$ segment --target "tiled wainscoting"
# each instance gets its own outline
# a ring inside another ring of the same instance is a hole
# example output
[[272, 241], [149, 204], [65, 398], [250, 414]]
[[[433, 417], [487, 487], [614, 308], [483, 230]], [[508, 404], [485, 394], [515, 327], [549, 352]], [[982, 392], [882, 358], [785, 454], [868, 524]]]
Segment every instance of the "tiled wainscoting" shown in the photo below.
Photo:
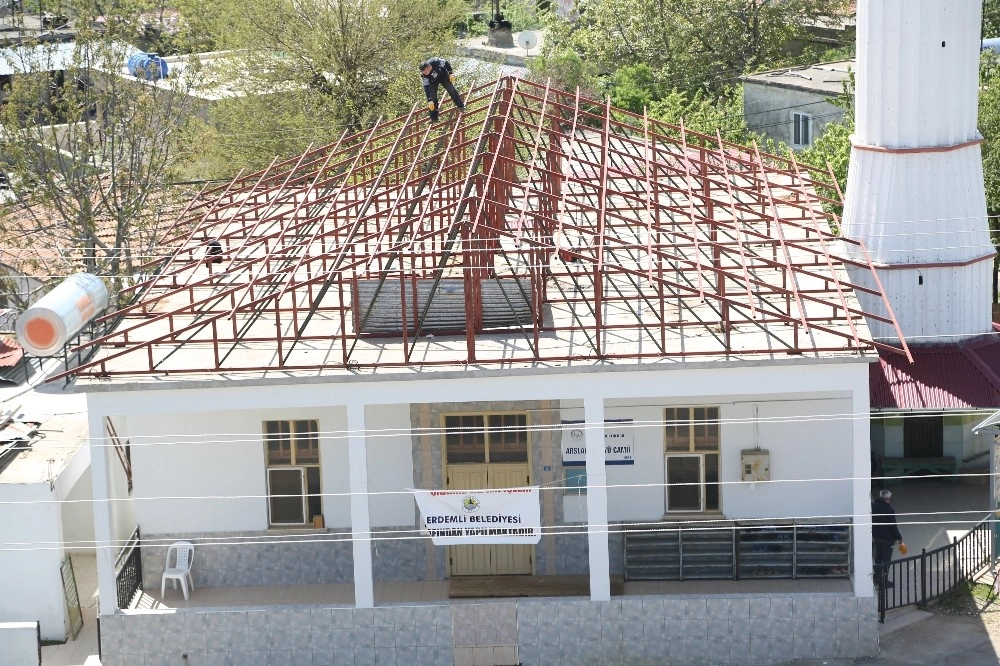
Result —
[[[289, 531], [278, 534], [265, 532], [162, 534], [143, 535], [142, 559], [145, 590], [158, 589], [164, 567], [167, 544], [183, 540], [194, 542], [196, 550], [196, 563], [192, 573], [196, 587], [221, 587], [267, 585], [314, 585], [348, 583], [353, 581], [351, 533], [340, 530], [314, 530], [301, 533]], [[409, 538], [380, 540], [372, 551], [373, 576], [376, 581], [406, 581], [445, 580], [447, 549], [438, 547], [427, 548], [430, 539], [411, 537], [415, 526], [379, 527], [388, 534], [398, 534]], [[585, 574], [588, 570], [588, 546], [586, 526], [562, 526], [565, 530], [580, 529], [578, 533], [555, 535], [551, 554], [541, 545], [534, 548], [535, 569], [539, 574], [560, 575]], [[610, 537], [610, 574], [621, 575], [624, 569], [624, 534], [612, 533]]]
[[203, 666], [388, 665], [420, 666], [530, 664], [558, 665], [599, 664], [766, 664], [800, 658], [851, 658], [878, 655], [878, 641], [874, 599], [838, 594], [813, 594], [644, 596], [595, 603], [586, 599], [533, 599], [400, 605], [365, 609], [298, 606], [272, 608], [152, 611], [130, 611], [101, 619], [102, 666], [127, 666], [131, 664]]

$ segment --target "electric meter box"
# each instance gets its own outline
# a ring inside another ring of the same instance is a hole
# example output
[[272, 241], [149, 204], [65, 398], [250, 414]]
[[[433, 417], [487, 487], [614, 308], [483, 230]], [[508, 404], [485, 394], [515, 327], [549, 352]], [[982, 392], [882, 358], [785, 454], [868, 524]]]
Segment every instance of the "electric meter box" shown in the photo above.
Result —
[[771, 479], [769, 454], [769, 450], [753, 449], [741, 451], [741, 472], [742, 480], [750, 482], [761, 481], [768, 481]]

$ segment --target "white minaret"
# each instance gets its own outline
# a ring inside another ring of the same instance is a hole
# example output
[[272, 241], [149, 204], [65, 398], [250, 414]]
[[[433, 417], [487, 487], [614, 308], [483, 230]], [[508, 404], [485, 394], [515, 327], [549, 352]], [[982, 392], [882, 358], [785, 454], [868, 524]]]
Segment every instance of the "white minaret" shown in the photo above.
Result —
[[[843, 235], [864, 242], [908, 344], [953, 343], [991, 331], [991, 292], [994, 249], [989, 236], [979, 134], [977, 127], [981, 0], [861, 0], [858, 4], [856, 98], [856, 125], [844, 204]], [[874, 338], [896, 339], [894, 327], [875, 321], [868, 321]], [[857, 293], [867, 312], [881, 312], [866, 294]], [[854, 280], [872, 288], [871, 278], [852, 270]]]

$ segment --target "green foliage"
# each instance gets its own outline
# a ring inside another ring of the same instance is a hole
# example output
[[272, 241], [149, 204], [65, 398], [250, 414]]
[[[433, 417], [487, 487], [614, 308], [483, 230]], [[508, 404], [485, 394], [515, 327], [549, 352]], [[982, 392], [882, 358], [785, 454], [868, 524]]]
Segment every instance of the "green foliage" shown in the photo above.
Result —
[[655, 80], [655, 74], [651, 67], [645, 64], [625, 65], [616, 71], [613, 75], [603, 82], [602, 87], [611, 98], [611, 105], [638, 113], [663, 97], [664, 92], [661, 85]]
[[982, 15], [982, 37], [987, 38], [1000, 37], [1000, 0], [983, 0]]
[[[823, 133], [816, 137], [811, 145], [802, 151], [797, 159], [804, 165], [814, 171], [824, 175], [832, 172], [839, 186], [841, 194], [846, 192], [847, 178], [851, 147], [850, 137], [854, 130], [854, 116], [851, 112], [840, 122], [828, 123], [823, 129]], [[827, 198], [838, 199], [837, 191], [819, 192]], [[836, 213], [841, 213], [841, 207], [837, 207]]]
[[580, 19], [575, 22], [553, 20], [548, 38], [553, 49], [572, 48], [599, 70], [612, 73], [622, 67], [644, 64], [654, 71], [659, 82], [667, 88], [694, 89], [705, 87], [722, 90], [739, 75], [787, 60], [789, 44], [796, 40], [804, 41], [810, 25], [823, 17], [845, 14], [848, 4], [842, 0], [784, 0], [780, 2], [751, 0], [583, 0], [579, 3]]
[[[987, 208], [991, 216], [1000, 216], [1000, 59], [988, 53], [982, 56], [980, 73], [979, 128], [984, 138], [982, 149]], [[996, 244], [1000, 245], [1000, 219], [993, 217], [991, 221]]]
[[[104, 34], [78, 30], [73, 60], [62, 72], [49, 72], [44, 59], [27, 62], [29, 72], [12, 77], [0, 115], [0, 123], [4, 128], [0, 148], [18, 200], [18, 214], [0, 221], [1, 230], [57, 247], [64, 254], [42, 274], [61, 275], [81, 268], [99, 275], [124, 277], [136, 274], [159, 239], [161, 215], [172, 203], [163, 190], [175, 171], [184, 144], [194, 99], [187, 94], [197, 78], [196, 72], [153, 85], [120, 74], [130, 53], [120, 47], [122, 34], [132, 29], [132, 23], [122, 21], [112, 24]], [[111, 282], [112, 293], [122, 283]]]
[[552, 86], [569, 91], [573, 91], [579, 87], [584, 94], [595, 95], [596, 80], [593, 68], [577, 53], [573, 49], [565, 48], [551, 51], [541, 56], [528, 61], [529, 74], [533, 79], [541, 81], [550, 81]]
[[[802, 163], [816, 171], [824, 174], [832, 172], [842, 192], [846, 192], [848, 168], [851, 151], [851, 143], [850, 139], [855, 127], [855, 78], [853, 70], [844, 85], [842, 96], [828, 100], [833, 104], [845, 109], [843, 121], [829, 123], [824, 126], [821, 134], [814, 139], [813, 143], [801, 152], [799, 159]], [[837, 192], [821, 192], [825, 196], [836, 199]]]
[[534, 30], [542, 27], [543, 24], [541, 14], [537, 4], [534, 0], [501, 0], [500, 5], [501, 13], [506, 20], [510, 21], [514, 32], [526, 30]]
[[[219, 156], [214, 175], [268, 163], [275, 155], [290, 157], [311, 143], [319, 146], [346, 131], [354, 132], [370, 126], [380, 117], [391, 117], [406, 112], [423, 97], [417, 63], [431, 55], [449, 56], [454, 47], [451, 39], [455, 27], [467, 14], [462, 0], [386, 0], [375, 3], [360, 3], [350, 0], [223, 0], [214, 5], [193, 8], [193, 23], [205, 26], [205, 33], [216, 38], [218, 48], [239, 50], [239, 65], [217, 68], [212, 75], [239, 94], [209, 110], [210, 125], [202, 135], [214, 144], [203, 149]], [[230, 134], [235, 131], [241, 148], [233, 155]]]

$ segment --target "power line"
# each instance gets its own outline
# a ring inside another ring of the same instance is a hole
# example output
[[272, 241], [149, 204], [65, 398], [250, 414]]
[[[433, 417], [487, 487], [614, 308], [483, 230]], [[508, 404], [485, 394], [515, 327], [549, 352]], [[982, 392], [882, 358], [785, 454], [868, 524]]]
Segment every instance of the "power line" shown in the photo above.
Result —
[[[425, 540], [431, 539], [420, 527], [412, 529], [385, 529], [360, 532], [357, 536], [347, 527], [324, 529], [339, 530], [323, 533], [267, 535], [229, 535], [218, 537], [197, 537], [199, 546], [268, 546], [288, 544], [382, 541]], [[754, 530], [753, 526], [733, 525], [734, 520], [723, 518], [715, 519], [706, 517], [699, 519], [697, 528], [686, 527], [681, 523], [635, 521], [608, 523], [583, 523], [567, 525], [540, 525], [539, 530], [541, 536], [582, 535], [589, 532], [616, 534], [684, 531], [688, 529], [712, 531]], [[897, 520], [903, 528], [924, 525], [949, 525], [962, 524], [974, 526], [983, 521], [983, 514], [990, 514], [991, 509], [971, 509], [957, 512], [928, 512], [896, 513]], [[855, 521], [856, 514], [830, 514], [826, 515], [795, 515], [748, 519], [755, 521], [771, 521], [778, 523], [789, 521], [801, 521], [813, 526], [842, 526], [847, 519], [853, 527], [871, 527], [872, 521]], [[11, 552], [61, 550], [67, 547], [101, 547], [103, 542], [80, 540], [63, 542], [0, 542], [0, 552]], [[969, 514], [969, 520], [898, 520], [911, 516], [916, 517], [953, 516]], [[143, 545], [165, 546], [176, 541], [174, 537], [144, 538]], [[122, 546], [129, 543], [129, 539], [111, 539], [109, 545]], [[768, 529], [763, 525], [758, 529]]]
[[[533, 434], [562, 432], [569, 424], [559, 423], [527, 423], [523, 426], [484, 427], [458, 427], [438, 426], [395, 428], [366, 428], [362, 430], [310, 430], [302, 434], [321, 439], [342, 440], [358, 436], [373, 440], [385, 438], [443, 436], [451, 433], [508, 432]], [[803, 414], [788, 416], [699, 419], [696, 424], [715, 426], [807, 424], [847, 421], [880, 421], [922, 418], [926, 413], [905, 411], [871, 412], [858, 412]], [[149, 435], [130, 435], [124, 438], [135, 448], [170, 446], [198, 446], [210, 444], [244, 444], [259, 446], [266, 442], [265, 433], [261, 431], [218, 432], [203, 436], [187, 433], [160, 433]], [[670, 420], [666, 419], [642, 420], [631, 420], [596, 423], [573, 421], [572, 428], [579, 430], [605, 430], [609, 428], [628, 430], [656, 429], [691, 425], [692, 419]], [[489, 409], [448, 412], [448, 415], [525, 414], [551, 413], [561, 416], [581, 412], [582, 408], [530, 408], [502, 410]], [[75, 448], [86, 443], [93, 448], [114, 448], [116, 444], [106, 443], [108, 436], [69, 438], [46, 435], [46, 448]], [[607, 409], [617, 412], [621, 410], [652, 408], [665, 410], [679, 407], [692, 409], [725, 407], [735, 403], [678, 404], [638, 404]], [[993, 415], [998, 410], [991, 408], [969, 408], [962, 410], [948, 410], [952, 414], [970, 415]], [[782, 401], [764, 399], [741, 401], [737, 404], [768, 404]], [[315, 418], [274, 419], [278, 421], [319, 421]], [[52, 445], [64, 439], [72, 445]], [[145, 439], [154, 440], [170, 439], [174, 441], [141, 442]], [[38, 430], [45, 431], [44, 421]]]
[[[867, 238], [918, 238], [951, 237], [989, 233], [989, 229], [959, 229], [917, 230], [905, 232], [891, 231], [892, 225], [922, 225], [971, 220], [1000, 220], [999, 214], [892, 220], [881, 221], [875, 227], [890, 229], [885, 233], [867, 233]], [[661, 223], [649, 233], [641, 213], [633, 220], [615, 222], [627, 228], [628, 233], [618, 229], [617, 243], [609, 242], [603, 246], [606, 251], [647, 248], [646, 238], [650, 236], [690, 235], [691, 217], [678, 215], [669, 225]], [[514, 245], [519, 241], [529, 241], [537, 244], [561, 242], [561, 249], [572, 249], [568, 242], [578, 236], [585, 238], [596, 235], [595, 231], [574, 221], [567, 225], [560, 236], [533, 233], [530, 224], [536, 211], [528, 210], [524, 216], [524, 226], [529, 229], [518, 236], [501, 239], [501, 248], [511, 253], [521, 248], [503, 248], [503, 241]], [[139, 252], [134, 250], [155, 248], [136, 248], [132, 246], [109, 246], [96, 248], [97, 253], [123, 259], [128, 251], [128, 258], [147, 260], [173, 257], [180, 253], [205, 249], [204, 239], [192, 237], [193, 243], [169, 246], [173, 251], [153, 252]], [[23, 259], [38, 250], [34, 247], [7, 245], [0, 247], [0, 261], [8, 254], [7, 260]], [[454, 244], [464, 251], [490, 253], [496, 253], [498, 249], [482, 247], [482, 238], [455, 239]], [[313, 241], [293, 242], [280, 245], [281, 250], [305, 249], [319, 245], [324, 241], [338, 241], [339, 237], [319, 236]], [[369, 254], [386, 248], [395, 248], [408, 242], [382, 238], [367, 245]], [[952, 244], [921, 248], [903, 248], [892, 250], [902, 252], [962, 249], [975, 246]], [[822, 227], [836, 220], [825, 218], [818, 220], [819, 229], [830, 240], [846, 238]], [[52, 249], [66, 255], [80, 256], [85, 252], [78, 245]], [[738, 221], [728, 222], [734, 229], [752, 227], [756, 224], [764, 224], [765, 219], [744, 220], [742, 226]], [[770, 242], [779, 243], [779, 238], [754, 238], [742, 241], [743, 245], [757, 245]], [[792, 227], [803, 226], [805, 221], [778, 219], [773, 221]], [[652, 245], [657, 249], [676, 246], [676, 241], [658, 241]], [[422, 245], [432, 245], [438, 238], [433, 237], [415, 242]], [[575, 217], [574, 213], [588, 215], [589, 211], [570, 211], [563, 216]], [[252, 242], [239, 251], [254, 250], [259, 246]], [[201, 226], [201, 232], [219, 232], [219, 229]], [[515, 231], [513, 221], [504, 224], [511, 233]], [[258, 236], [260, 240], [276, 240], [274, 236]], [[270, 223], [278, 222], [281, 217], [261, 220]], [[636, 192], [635, 198], [642, 200], [642, 192]], [[795, 240], [810, 241], [812, 237]], [[627, 244], [626, 240], [632, 240], [635, 245]], [[710, 234], [699, 228], [706, 237]], [[511, 208], [515, 208], [516, 201], [512, 201]], [[737, 206], [751, 203], [738, 202]], [[226, 225], [236, 224], [227, 220]], [[536, 197], [532, 193], [528, 201]], [[717, 204], [726, 203], [715, 199]], [[36, 261], [47, 261], [46, 257]]]

